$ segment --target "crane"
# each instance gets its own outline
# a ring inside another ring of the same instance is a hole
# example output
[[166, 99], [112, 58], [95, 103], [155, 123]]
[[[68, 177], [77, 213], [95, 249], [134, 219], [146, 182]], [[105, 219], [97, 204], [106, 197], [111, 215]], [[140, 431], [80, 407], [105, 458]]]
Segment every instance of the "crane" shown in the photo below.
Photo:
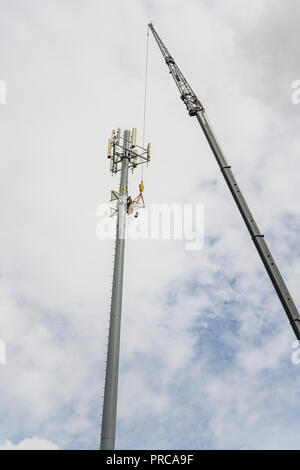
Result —
[[282, 277], [263, 235], [260, 231], [233, 174], [231, 167], [228, 163], [220, 146], [216, 138], [203, 106], [194, 92], [156, 31], [152, 23], [149, 23], [149, 27], [160, 49], [166, 63], [178, 89], [182, 100], [184, 103], [190, 116], [196, 117], [203, 131], [227, 184], [235, 202], [239, 210], [266, 270], [276, 291], [294, 332], [298, 340], [300, 340], [300, 315], [294, 302]]

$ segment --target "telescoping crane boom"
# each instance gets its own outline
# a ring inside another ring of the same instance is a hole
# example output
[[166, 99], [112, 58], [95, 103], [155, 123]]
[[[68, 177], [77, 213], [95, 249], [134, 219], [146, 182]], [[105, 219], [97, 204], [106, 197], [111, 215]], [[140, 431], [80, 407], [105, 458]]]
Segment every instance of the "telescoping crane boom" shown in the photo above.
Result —
[[217, 141], [211, 126], [206, 116], [205, 110], [198, 98], [185, 78], [154, 28], [151, 22], [149, 26], [160, 49], [171, 74], [180, 93], [181, 99], [185, 104], [190, 116], [196, 116], [210, 146], [233, 197], [243, 218], [254, 243], [281, 302], [295, 334], [298, 340], [300, 340], [300, 316], [291, 296], [267, 245], [263, 235], [260, 231], [238, 185], [231, 169]]

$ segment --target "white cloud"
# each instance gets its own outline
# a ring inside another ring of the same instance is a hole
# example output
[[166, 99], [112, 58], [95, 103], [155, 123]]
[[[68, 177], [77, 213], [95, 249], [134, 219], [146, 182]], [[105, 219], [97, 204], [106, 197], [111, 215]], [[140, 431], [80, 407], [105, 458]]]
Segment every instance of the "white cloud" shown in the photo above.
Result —
[[34, 438], [30, 438], [24, 439], [21, 441], [15, 444], [12, 442], [8, 440], [3, 443], [5, 444], [0, 445], [0, 450], [57, 450], [59, 449], [57, 445], [50, 441], [46, 439], [42, 439], [35, 437]]

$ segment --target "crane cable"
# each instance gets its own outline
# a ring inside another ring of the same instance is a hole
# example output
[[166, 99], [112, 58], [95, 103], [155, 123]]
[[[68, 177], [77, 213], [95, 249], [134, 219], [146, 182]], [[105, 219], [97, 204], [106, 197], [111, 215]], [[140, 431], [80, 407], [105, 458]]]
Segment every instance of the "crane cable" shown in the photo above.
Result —
[[[145, 146], [145, 141], [146, 121], [147, 101], [147, 97], [148, 77], [148, 67], [149, 47], [149, 25], [147, 28], [147, 34], [146, 55], [146, 60], [145, 79], [144, 98], [144, 102], [143, 131], [143, 149]], [[143, 184], [143, 169], [144, 165], [142, 163], [141, 168], [141, 181]]]

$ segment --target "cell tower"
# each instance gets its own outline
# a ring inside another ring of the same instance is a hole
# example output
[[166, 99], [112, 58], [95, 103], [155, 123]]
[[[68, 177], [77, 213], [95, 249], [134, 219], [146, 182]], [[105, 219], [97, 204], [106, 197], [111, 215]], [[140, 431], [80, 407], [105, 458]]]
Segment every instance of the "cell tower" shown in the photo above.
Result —
[[137, 129], [133, 129], [132, 132], [125, 130], [122, 138], [120, 128], [117, 131], [113, 130], [112, 135], [108, 142], [108, 152], [107, 156], [110, 160], [110, 170], [113, 175], [121, 171], [119, 191], [111, 191], [111, 202], [117, 202], [116, 207], [111, 208], [111, 216], [117, 215], [115, 251], [113, 279], [108, 342], [103, 407], [100, 450], [114, 450], [115, 446], [117, 407], [119, 363], [122, 298], [125, 243], [126, 233], [126, 218], [132, 214], [136, 217], [138, 216], [138, 210], [144, 207], [143, 191], [144, 189], [143, 180], [139, 186], [139, 193], [137, 197], [132, 200], [128, 193], [128, 172], [130, 168], [133, 172], [138, 165], [148, 164], [150, 160], [150, 143], [146, 149], [136, 144]]

